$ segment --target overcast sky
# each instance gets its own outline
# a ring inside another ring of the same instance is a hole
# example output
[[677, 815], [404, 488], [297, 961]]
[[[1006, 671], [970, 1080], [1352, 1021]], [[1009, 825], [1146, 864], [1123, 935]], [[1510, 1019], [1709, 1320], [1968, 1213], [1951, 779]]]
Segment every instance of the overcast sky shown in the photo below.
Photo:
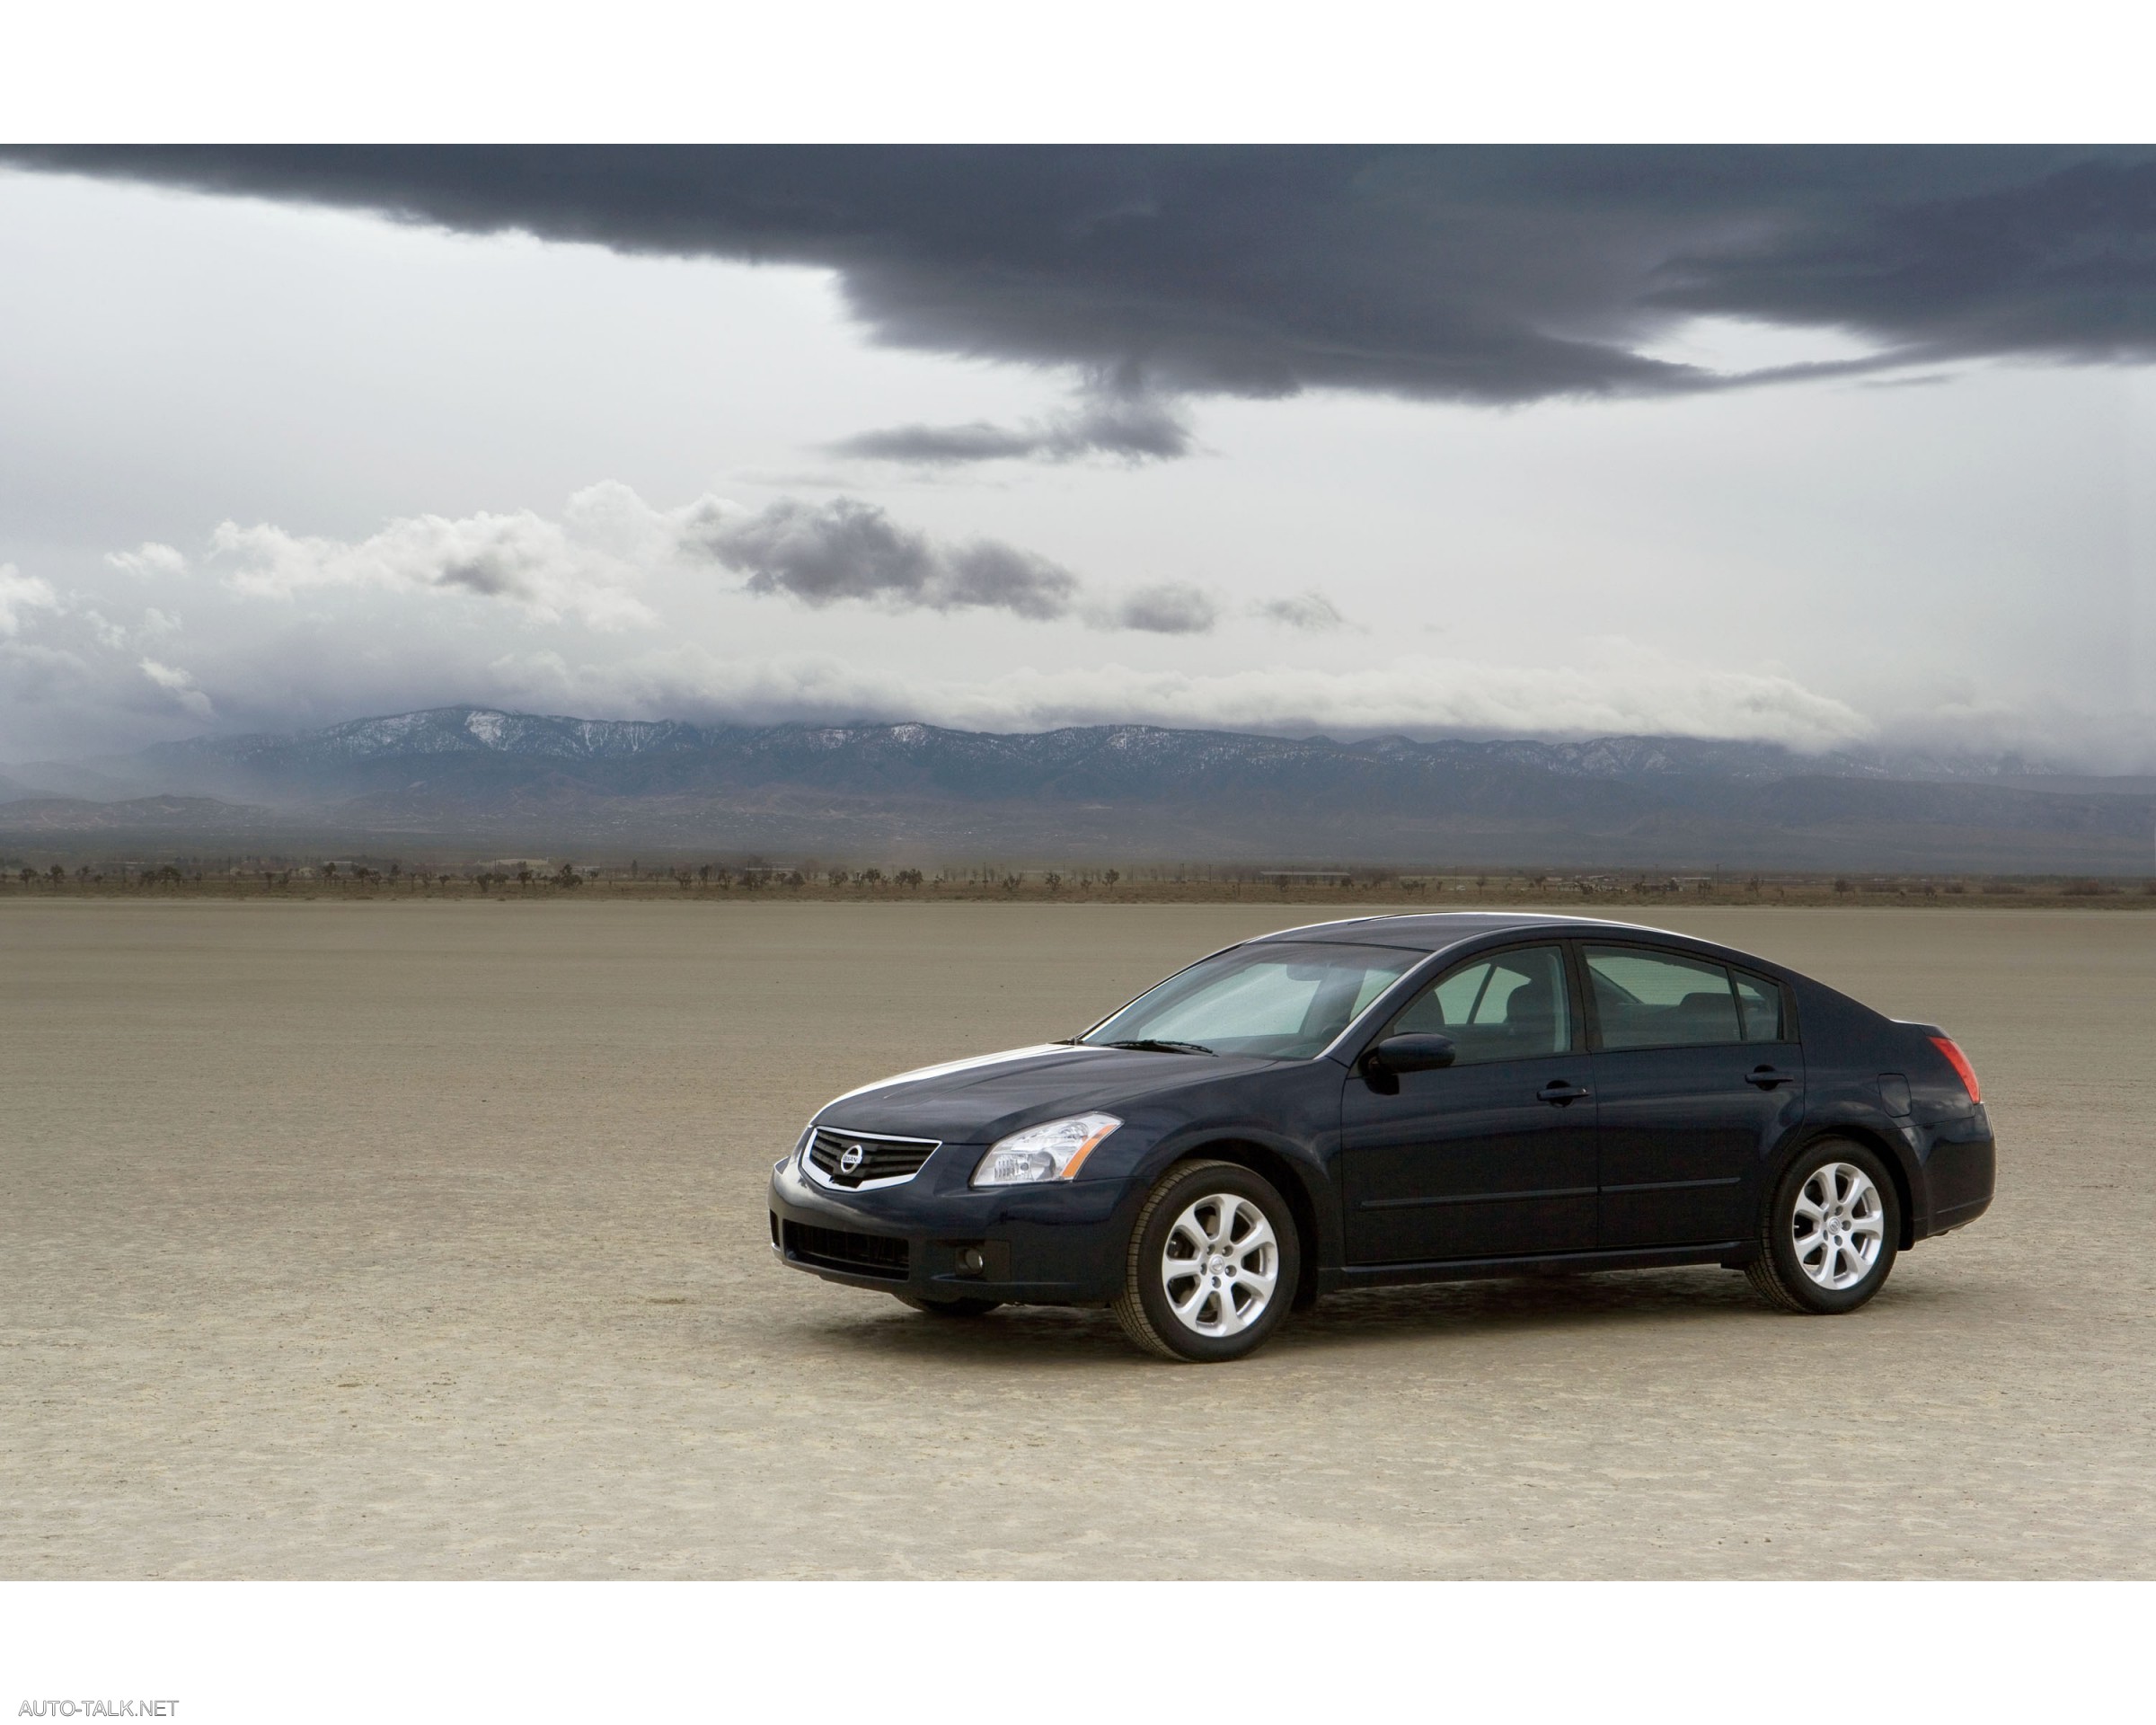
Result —
[[2156, 770], [2156, 155], [2038, 151], [1450, 150], [16, 153], [0, 183], [0, 760], [93, 754], [203, 731], [273, 730], [460, 701], [601, 717], [907, 719], [994, 730], [1119, 721], [1349, 734], [1640, 732], [2020, 749], [2074, 765]]

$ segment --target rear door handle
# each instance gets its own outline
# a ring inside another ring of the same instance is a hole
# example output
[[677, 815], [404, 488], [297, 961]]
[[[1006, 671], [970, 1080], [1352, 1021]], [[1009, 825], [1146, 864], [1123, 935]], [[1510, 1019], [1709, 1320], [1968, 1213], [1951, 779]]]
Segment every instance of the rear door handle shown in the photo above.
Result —
[[1795, 1083], [1798, 1075], [1781, 1070], [1772, 1066], [1762, 1064], [1746, 1075], [1746, 1082], [1763, 1090], [1771, 1090], [1780, 1084]]
[[1551, 1081], [1543, 1085], [1537, 1093], [1538, 1100], [1560, 1107], [1588, 1096], [1591, 1092], [1587, 1087], [1574, 1084], [1568, 1081], [1560, 1079]]

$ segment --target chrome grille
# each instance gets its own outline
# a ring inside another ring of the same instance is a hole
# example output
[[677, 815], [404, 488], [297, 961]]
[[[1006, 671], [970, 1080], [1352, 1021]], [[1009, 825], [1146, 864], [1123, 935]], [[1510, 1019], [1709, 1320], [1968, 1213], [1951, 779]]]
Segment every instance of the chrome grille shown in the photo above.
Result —
[[847, 1190], [913, 1179], [938, 1146], [939, 1141], [885, 1137], [817, 1128], [812, 1137], [806, 1159], [821, 1182]]

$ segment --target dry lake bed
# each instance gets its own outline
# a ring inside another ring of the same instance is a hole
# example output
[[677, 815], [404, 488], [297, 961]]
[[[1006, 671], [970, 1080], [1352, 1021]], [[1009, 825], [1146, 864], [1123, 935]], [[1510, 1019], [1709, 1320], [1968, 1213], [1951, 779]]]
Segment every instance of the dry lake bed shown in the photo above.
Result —
[[1006, 1311], [961, 1329], [777, 1267], [768, 1250], [763, 1181], [812, 1108], [892, 1069], [1068, 1033], [1201, 951], [1300, 917], [1276, 907], [14, 902], [0, 919], [0, 1577], [2152, 1577], [2156, 1565], [2156, 917], [2099, 912], [1746, 910], [1672, 912], [1666, 920], [1796, 965], [1894, 1013], [1945, 1022], [1978, 1065], [2002, 1146], [1999, 1200], [1980, 1225], [1909, 1253], [1870, 1307], [1841, 1321], [1780, 1316], [1713, 1269], [1336, 1296], [1240, 1367], [1179, 1369], [1137, 1356], [1105, 1314]]

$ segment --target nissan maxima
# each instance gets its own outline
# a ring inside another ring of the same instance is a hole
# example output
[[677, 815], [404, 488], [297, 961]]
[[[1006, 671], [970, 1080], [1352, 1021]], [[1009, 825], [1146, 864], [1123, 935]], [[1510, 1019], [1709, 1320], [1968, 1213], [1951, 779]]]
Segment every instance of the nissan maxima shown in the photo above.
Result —
[[949, 1320], [976, 1318], [1007, 1304], [1108, 1306], [1138, 1347], [1174, 1361], [1230, 1361], [1258, 1349], [1288, 1317], [1337, 1289], [1482, 1277], [1705, 1264], [1743, 1270], [1763, 1298], [1794, 1314], [1848, 1314], [1878, 1292], [1900, 1252], [1981, 1216], [1994, 1190], [1994, 1143], [1975, 1070], [1945, 1030], [1889, 1018], [1780, 964], [1696, 939], [1630, 924], [1546, 916], [1466, 913], [1369, 917], [1283, 931], [1204, 957], [1072, 1039], [931, 1066], [845, 1093], [819, 1110], [770, 1181], [771, 1244], [785, 1264]]

